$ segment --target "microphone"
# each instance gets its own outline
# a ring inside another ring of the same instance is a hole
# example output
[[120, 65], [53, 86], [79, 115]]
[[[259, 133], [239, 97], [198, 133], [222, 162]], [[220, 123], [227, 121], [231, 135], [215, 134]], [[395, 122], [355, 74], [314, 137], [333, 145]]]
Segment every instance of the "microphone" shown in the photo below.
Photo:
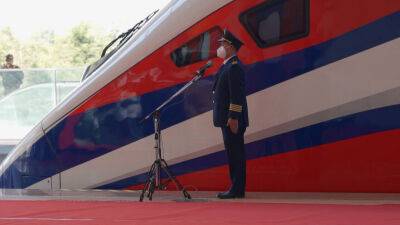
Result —
[[205, 65], [198, 70], [196, 72], [197, 75], [201, 74], [202, 75], [204, 74], [205, 70], [212, 66], [213, 64], [211, 60], [209, 60]]

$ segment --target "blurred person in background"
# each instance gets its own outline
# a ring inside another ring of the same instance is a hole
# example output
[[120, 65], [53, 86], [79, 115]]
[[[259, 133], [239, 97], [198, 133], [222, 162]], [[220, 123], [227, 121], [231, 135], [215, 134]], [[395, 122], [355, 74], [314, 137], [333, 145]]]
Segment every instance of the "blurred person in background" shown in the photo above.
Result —
[[7, 54], [5, 58], [5, 64], [1, 65], [1, 69], [8, 69], [13, 71], [3, 71], [0, 75], [2, 77], [2, 81], [4, 89], [4, 95], [7, 95], [16, 90], [21, 86], [24, 76], [23, 72], [21, 71], [19, 66], [13, 64], [13, 60], [14, 58], [12, 54]]

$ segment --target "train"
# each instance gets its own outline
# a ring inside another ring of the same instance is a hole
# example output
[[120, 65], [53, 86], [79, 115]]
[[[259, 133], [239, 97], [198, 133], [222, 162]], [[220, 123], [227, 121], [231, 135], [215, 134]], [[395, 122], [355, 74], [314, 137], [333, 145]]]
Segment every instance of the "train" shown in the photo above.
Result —
[[172, 0], [163, 9], [156, 11], [128, 32], [122, 35], [113, 50], [104, 50], [101, 59], [86, 69], [83, 81], [66, 99], [43, 118], [7, 156], [0, 166], [0, 188], [23, 189], [110, 189], [131, 190], [140, 189], [147, 178], [147, 172], [155, 158], [153, 121], [142, 119], [192, 79], [198, 69], [211, 59], [213, 66], [206, 70], [204, 76], [161, 111], [162, 155], [168, 163], [171, 171], [187, 190], [214, 191], [226, 189], [229, 185], [227, 161], [220, 130], [212, 126], [212, 86], [215, 74], [222, 63], [216, 56], [219, 38], [225, 28], [244, 43], [237, 55], [243, 64], [246, 75], [246, 90], [250, 124], [245, 134], [245, 143], [247, 163], [247, 191], [268, 192], [400, 192], [400, 75], [398, 66], [400, 57], [400, 1], [396, 0], [215, 0], [211, 1], [189, 0]]

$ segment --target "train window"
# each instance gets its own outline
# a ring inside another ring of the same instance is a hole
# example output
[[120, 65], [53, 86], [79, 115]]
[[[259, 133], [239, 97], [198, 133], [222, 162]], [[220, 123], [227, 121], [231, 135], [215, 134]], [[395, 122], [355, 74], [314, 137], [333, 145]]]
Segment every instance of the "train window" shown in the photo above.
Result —
[[308, 35], [309, 29], [309, 0], [271, 0], [247, 11], [241, 14], [240, 19], [242, 23], [260, 47], [264, 48], [303, 37]]
[[214, 27], [191, 40], [180, 47], [171, 53], [171, 57], [174, 62], [176, 66], [181, 67], [195, 63], [200, 61], [207, 60], [211, 58], [216, 57], [216, 51], [219, 46], [217, 41], [222, 35], [222, 31], [219, 27]]

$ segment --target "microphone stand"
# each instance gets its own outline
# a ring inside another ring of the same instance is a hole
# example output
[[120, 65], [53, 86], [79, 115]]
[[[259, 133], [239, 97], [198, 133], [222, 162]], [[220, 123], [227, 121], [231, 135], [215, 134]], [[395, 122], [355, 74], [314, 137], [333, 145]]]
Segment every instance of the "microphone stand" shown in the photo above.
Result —
[[161, 109], [176, 97], [183, 92], [201, 78], [204, 74], [204, 70], [201, 70], [196, 73], [196, 76], [173, 95], [169, 98], [152, 112], [145, 117], [141, 122], [146, 120], [151, 117], [153, 117], [154, 130], [155, 150], [155, 154], [156, 158], [148, 172], [148, 177], [145, 183], [140, 196], [140, 202], [142, 202], [146, 193], [147, 193], [147, 197], [151, 202], [153, 194], [156, 189], [162, 190], [166, 188], [165, 184], [161, 184], [161, 171], [164, 171], [168, 178], [167, 183], [172, 180], [177, 187], [182, 192], [185, 199], [191, 199], [190, 195], [177, 179], [174, 176], [170, 170], [166, 161], [162, 158], [161, 151], [161, 140], [160, 117], [160, 113]]

